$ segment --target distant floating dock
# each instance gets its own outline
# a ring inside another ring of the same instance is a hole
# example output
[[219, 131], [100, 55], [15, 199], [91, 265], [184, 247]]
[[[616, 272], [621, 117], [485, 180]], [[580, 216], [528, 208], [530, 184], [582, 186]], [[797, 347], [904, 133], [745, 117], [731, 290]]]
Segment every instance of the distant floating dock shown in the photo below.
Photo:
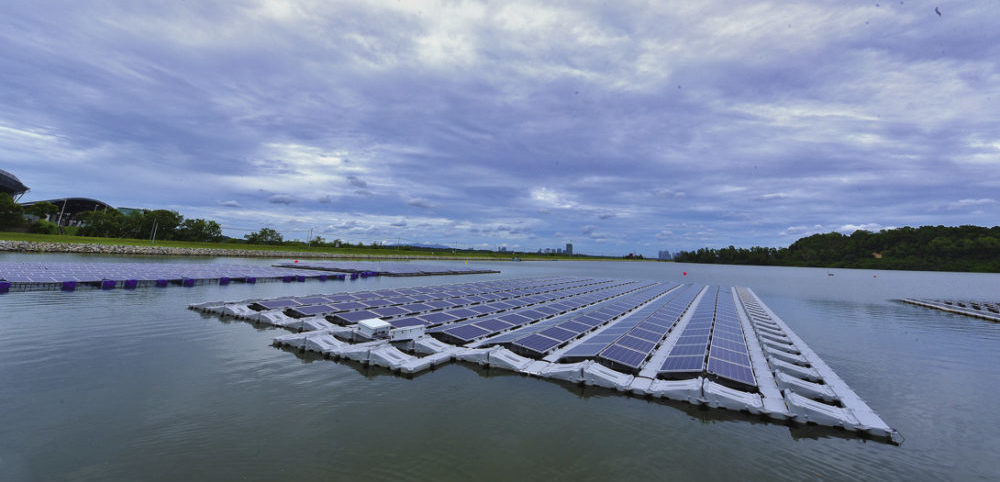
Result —
[[448, 275], [475, 274], [484, 274], [499, 273], [500, 271], [495, 270], [437, 265], [426, 265], [397, 262], [334, 262], [312, 261], [299, 261], [292, 263], [284, 263], [273, 265], [276, 267], [341, 272], [353, 274], [370, 273], [377, 273], [381, 276], [398, 277]]
[[117, 288], [132, 289], [151, 286], [165, 287], [171, 285], [192, 286], [204, 284], [228, 284], [232, 282], [253, 283], [271, 281], [293, 282], [338, 280], [385, 276], [420, 276], [497, 273], [500, 271], [455, 267], [412, 265], [408, 263], [312, 263], [289, 263], [271, 266], [228, 264], [133, 263], [0, 263], [0, 294], [15, 291], [59, 290], [70, 291], [82, 288], [113, 289]]
[[254, 265], [220, 264], [137, 263], [0, 263], [0, 293], [11, 291], [59, 290], [70, 291], [80, 288], [112, 289], [119, 288], [130, 289], [152, 286], [166, 287], [171, 285], [192, 286], [209, 283], [226, 285], [232, 282], [253, 283], [269, 281], [302, 282], [309, 280], [344, 280], [346, 276], [342, 273], [326, 272], [308, 272], [286, 268]]
[[944, 300], [922, 299], [912, 299], [909, 298], [900, 300], [906, 303], [939, 310], [983, 319], [995, 322], [1000, 322], [1000, 303], [995, 302], [964, 300]]
[[274, 344], [385, 368], [409, 376], [457, 360], [545, 378], [607, 388], [642, 397], [661, 398], [750, 413], [774, 420], [838, 427], [893, 443], [901, 442], [899, 434], [880, 419], [751, 289], [642, 281], [564, 277], [549, 277], [270, 299], [203, 303], [189, 306], [193, 310], [282, 327], [297, 332], [275, 338]]

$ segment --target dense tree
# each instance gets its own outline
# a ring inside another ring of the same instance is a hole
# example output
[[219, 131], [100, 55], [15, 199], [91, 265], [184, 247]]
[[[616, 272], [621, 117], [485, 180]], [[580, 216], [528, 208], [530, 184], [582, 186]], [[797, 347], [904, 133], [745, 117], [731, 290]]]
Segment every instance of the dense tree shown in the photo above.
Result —
[[216, 221], [200, 219], [185, 219], [177, 229], [175, 234], [174, 239], [185, 241], [218, 242], [223, 239], [221, 227]]
[[1000, 272], [1000, 227], [989, 228], [973, 226], [946, 227], [942, 226], [924, 226], [919, 228], [906, 227], [875, 233], [859, 230], [848, 236], [835, 232], [813, 235], [799, 239], [787, 248], [754, 247], [749, 249], [731, 247], [719, 249], [703, 248], [693, 252], [682, 251], [673, 258], [679, 262], [860, 268], [956, 271]]
[[0, 193], [0, 229], [10, 228], [14, 228], [22, 226], [24, 222], [23, 217], [24, 212], [22, 207], [16, 204], [12, 198], [7, 193]]
[[25, 213], [27, 214], [36, 216], [40, 218], [44, 218], [47, 216], [56, 216], [59, 212], [59, 207], [54, 204], [47, 202], [39, 202], [25, 208]]
[[280, 244], [284, 241], [282, 236], [278, 231], [266, 227], [257, 232], [245, 235], [246, 242], [253, 244]]

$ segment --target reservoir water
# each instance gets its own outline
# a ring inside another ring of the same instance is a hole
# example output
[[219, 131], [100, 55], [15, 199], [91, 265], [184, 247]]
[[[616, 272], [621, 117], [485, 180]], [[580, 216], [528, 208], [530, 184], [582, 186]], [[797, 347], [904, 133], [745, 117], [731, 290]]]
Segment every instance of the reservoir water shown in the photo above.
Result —
[[[500, 269], [503, 274], [408, 278], [373, 278], [342, 282], [179, 287], [125, 291], [28, 292], [0, 295], [0, 480], [379, 480], [506, 479], [551, 480], [668, 479], [731, 480], [820, 479], [847, 480], [1000, 480], [1000, 324], [899, 303], [899, 297], [1000, 299], [1000, 274], [981, 274], [724, 266], [642, 262], [469, 262], [470, 266]], [[285, 331], [205, 316], [185, 308], [189, 303], [349, 291], [559, 274], [749, 286], [906, 441], [895, 446], [820, 427], [780, 425], [746, 415], [623, 396], [607, 390], [558, 383], [453, 363], [409, 380], [384, 370], [301, 355], [271, 347], [270, 340]], [[271, 264], [275, 260], [99, 257], [6, 254], [0, 261], [131, 261]]]

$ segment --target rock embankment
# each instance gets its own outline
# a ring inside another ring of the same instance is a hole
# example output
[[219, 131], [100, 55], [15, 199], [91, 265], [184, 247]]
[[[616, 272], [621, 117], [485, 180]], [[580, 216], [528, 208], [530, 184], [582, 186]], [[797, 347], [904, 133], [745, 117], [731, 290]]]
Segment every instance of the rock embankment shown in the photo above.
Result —
[[61, 243], [16, 241], [0, 241], [0, 252], [97, 254], [133, 256], [194, 256], [292, 258], [339, 258], [362, 259], [468, 259], [463, 257], [395, 255], [367, 255], [336, 253], [282, 251], [212, 248], [181, 248], [175, 247]]

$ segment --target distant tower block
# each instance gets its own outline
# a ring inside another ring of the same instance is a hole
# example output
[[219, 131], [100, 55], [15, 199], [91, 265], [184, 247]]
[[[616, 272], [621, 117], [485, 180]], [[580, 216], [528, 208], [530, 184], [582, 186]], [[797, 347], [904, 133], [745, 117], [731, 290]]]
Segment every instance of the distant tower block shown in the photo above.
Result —
[[566, 243], [565, 252], [565, 254], [570, 255], [574, 254], [573, 253], [573, 244], [571, 243]]

